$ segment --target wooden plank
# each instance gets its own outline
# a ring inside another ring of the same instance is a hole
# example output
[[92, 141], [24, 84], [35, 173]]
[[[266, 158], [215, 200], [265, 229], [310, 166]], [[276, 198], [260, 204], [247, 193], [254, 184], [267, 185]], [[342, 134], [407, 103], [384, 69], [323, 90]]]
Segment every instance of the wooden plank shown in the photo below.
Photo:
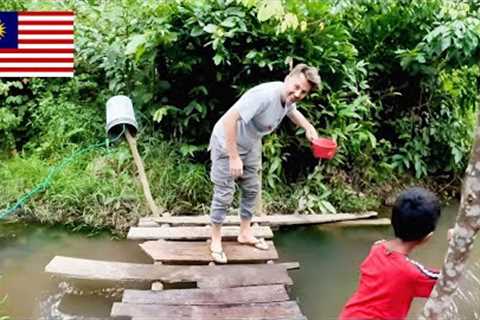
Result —
[[145, 304], [178, 305], [216, 305], [262, 303], [288, 301], [289, 297], [284, 285], [271, 285], [269, 286], [255, 286], [232, 288], [225, 289], [221, 288], [199, 289], [183, 289], [158, 291], [142, 290], [124, 290], [122, 303]]
[[[137, 240], [144, 239], [152, 240], [156, 239], [175, 240], [205, 240], [210, 238], [211, 233], [210, 226], [197, 227], [193, 226], [194, 227], [165, 227], [161, 228], [155, 227], [131, 227], [128, 233], [127, 239]], [[264, 238], [273, 238], [273, 233], [269, 226], [253, 226], [252, 230], [255, 237]], [[222, 236], [225, 238], [236, 238], [239, 233], [239, 227], [235, 226], [227, 226], [222, 228]]]
[[[301, 315], [300, 316], [288, 317], [270, 318], [258, 318], [254, 320], [308, 320], [305, 316]], [[158, 318], [156, 317], [133, 317], [132, 320], [158, 320]], [[184, 318], [174, 318], [172, 319], [168, 319], [171, 320], [187, 320]], [[234, 320], [232, 319], [227, 319], [230, 320]], [[196, 319], [192, 319], [190, 320], [194, 320]]]
[[388, 226], [392, 225], [390, 219], [386, 218], [380, 218], [376, 219], [373, 219], [355, 220], [338, 222], [331, 225], [334, 226], [346, 227], [355, 226]]
[[111, 312], [111, 316], [149, 317], [157, 319], [174, 320], [222, 320], [229, 319], [242, 320], [246, 319], [253, 320], [263, 319], [265, 320], [283, 318], [291, 319], [291, 317], [297, 317], [302, 316], [300, 309], [296, 302], [291, 301], [285, 302], [263, 303], [257, 304], [224, 306], [176, 306], [148, 304], [138, 304], [114, 303]]
[[[212, 259], [210, 252], [209, 243], [203, 242], [195, 242], [165, 241], [162, 240], [158, 241], [148, 241], [140, 245], [143, 250], [154, 260], [169, 263], [190, 263], [194, 264], [203, 263], [209, 263]], [[268, 241], [269, 246], [269, 250], [260, 250], [251, 246], [239, 244], [238, 242], [230, 242], [226, 241], [222, 243], [223, 249], [227, 257], [229, 262], [261, 262], [278, 259], [278, 254], [272, 241]]]
[[[325, 214], [292, 214], [278, 215], [256, 216], [253, 217], [252, 222], [270, 226], [295, 225], [320, 224], [351, 220], [366, 219], [379, 216], [377, 212], [370, 211], [368, 212], [355, 214], [349, 213]], [[210, 224], [210, 217], [205, 215], [198, 216], [179, 216], [157, 217], [144, 217], [139, 220], [139, 225], [146, 226], [159, 226], [163, 224], [171, 224], [175, 226], [184, 225], [206, 225]], [[238, 216], [227, 216], [224, 221], [224, 225], [237, 225], [241, 222]]]
[[140, 227], [159, 227], [162, 225], [152, 220], [150, 219], [152, 218], [140, 218], [138, 223], [137, 226]]
[[[275, 319], [269, 318], [259, 318], [255, 320], [308, 320], [305, 316], [301, 315], [302, 316], [287, 317], [273, 318]], [[158, 320], [158, 318], [156, 317], [133, 317], [132, 320]], [[178, 318], [175, 318], [171, 319], [168, 320], [178, 320], [180, 319]], [[179, 320], [186, 320], [183, 318]], [[227, 320], [231, 320], [233, 319], [229, 319]], [[194, 319], [193, 319], [191, 320], [196, 320]]]
[[283, 265], [287, 270], [296, 270], [300, 269], [300, 263], [298, 262], [285, 262], [283, 263], [279, 263], [279, 265]]
[[205, 266], [181, 266], [150, 264], [141, 264], [118, 262], [113, 262], [57, 256], [45, 267], [45, 271], [63, 277], [81, 279], [89, 279], [127, 282], [131, 281], [144, 282], [160, 281], [165, 284], [196, 283], [197, 288], [224, 288], [246, 286], [279, 284], [286, 285], [292, 285], [293, 283], [287, 272], [286, 265], [280, 264], [223, 265]]

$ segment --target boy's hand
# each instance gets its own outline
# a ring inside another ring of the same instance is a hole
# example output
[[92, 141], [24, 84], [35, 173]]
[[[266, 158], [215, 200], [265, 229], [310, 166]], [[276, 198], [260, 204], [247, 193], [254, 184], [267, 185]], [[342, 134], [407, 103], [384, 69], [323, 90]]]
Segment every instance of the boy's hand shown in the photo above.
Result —
[[447, 233], [447, 240], [449, 241], [453, 238], [454, 232], [454, 228], [450, 228]]

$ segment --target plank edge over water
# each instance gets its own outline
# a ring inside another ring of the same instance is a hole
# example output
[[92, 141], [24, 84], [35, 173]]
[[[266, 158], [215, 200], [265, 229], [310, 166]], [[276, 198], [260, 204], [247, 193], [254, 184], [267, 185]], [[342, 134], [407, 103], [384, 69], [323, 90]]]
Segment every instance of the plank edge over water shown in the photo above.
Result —
[[232, 288], [186, 289], [177, 289], [156, 291], [148, 290], [136, 290], [128, 289], [124, 291], [122, 303], [145, 304], [178, 305], [230, 305], [239, 304], [262, 303], [288, 301], [289, 297], [284, 285], [266, 285], [264, 286], [251, 286]]
[[[205, 240], [210, 238], [211, 233], [210, 226], [195, 226], [185, 227], [182, 226], [178, 227], [165, 227], [161, 228], [155, 227], [131, 227], [126, 238], [133, 240], [140, 240], [144, 239], [151, 240], [159, 239], [172, 240]], [[255, 237], [264, 238], [268, 239], [273, 238], [273, 232], [269, 226], [253, 226], [252, 230]], [[236, 238], [239, 233], [239, 227], [235, 226], [226, 226], [222, 228], [222, 234], [223, 238]]]
[[[356, 214], [352, 213], [322, 214], [289, 214], [281, 215], [281, 214], [262, 216], [254, 216], [251, 222], [271, 226], [279, 226], [298, 225], [317, 224], [332, 223], [344, 221], [367, 219], [377, 217], [379, 213], [372, 211]], [[197, 216], [179, 216], [157, 217], [146, 217], [140, 218], [138, 225], [141, 227], [158, 227], [164, 224], [170, 224], [173, 226], [191, 226], [206, 225], [210, 224], [210, 218], [205, 215], [201, 215]], [[224, 225], [238, 225], [240, 221], [239, 216], [227, 216], [224, 222]]]
[[[240, 264], [224, 266], [220, 265], [214, 266], [177, 266], [145, 264], [107, 261], [75, 258], [60, 256], [56, 256], [49, 262], [45, 268], [46, 272], [61, 277], [77, 279], [114, 281], [127, 282], [139, 282], [162, 281], [167, 283], [186, 282], [197, 282], [199, 287], [211, 287], [216, 284], [208, 282], [228, 270], [241, 270], [264, 269], [281, 270], [295, 269], [299, 267], [298, 262], [294, 262], [274, 264], [270, 265], [266, 264], [255, 265], [247, 264]], [[284, 284], [288, 285], [292, 284], [291, 278], [286, 275], [282, 275], [277, 278], [283, 281], [269, 284]], [[230, 287], [242, 286], [242, 283], [234, 284]], [[260, 284], [267, 284], [263, 280]]]
[[[263, 318], [253, 319], [256, 320], [308, 320], [305, 316], [301, 315], [303, 316], [286, 317], [276, 318]], [[134, 317], [130, 319], [133, 320], [159, 320], [159, 318], [157, 317]], [[181, 317], [183, 318], [176, 317], [175, 318], [167, 319], [165, 320], [194, 320], [196, 319]]]
[[[191, 263], [195, 264], [212, 262], [209, 246], [206, 242], [190, 241], [147, 241], [139, 245], [143, 251], [150, 256], [153, 260], [168, 263]], [[248, 245], [244, 245], [234, 241], [223, 241], [223, 249], [230, 262], [240, 262], [244, 263], [251, 262], [271, 261], [279, 259], [278, 254], [272, 241], [266, 241], [270, 248], [267, 250], [260, 250]]]
[[114, 302], [111, 312], [111, 316], [142, 317], [151, 317], [155, 316], [158, 319], [184, 319], [207, 320], [222, 320], [226, 319], [247, 320], [288, 318], [289, 319], [303, 316], [299, 307], [295, 301], [280, 302], [251, 304], [228, 306], [177, 306], [146, 304], [134, 304]]

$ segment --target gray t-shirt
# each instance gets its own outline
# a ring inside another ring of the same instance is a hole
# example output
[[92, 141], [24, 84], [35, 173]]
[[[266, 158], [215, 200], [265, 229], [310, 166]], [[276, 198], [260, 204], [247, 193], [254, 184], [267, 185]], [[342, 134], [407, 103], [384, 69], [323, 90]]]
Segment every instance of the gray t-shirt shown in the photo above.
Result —
[[[277, 128], [284, 117], [296, 109], [296, 104], [282, 105], [281, 96], [284, 83], [280, 81], [275, 82], [269, 82], [258, 85], [245, 92], [240, 98], [231, 108], [239, 112], [240, 118], [237, 122], [237, 145], [239, 153], [247, 152], [260, 141], [263, 136], [270, 133]], [[225, 115], [217, 121], [212, 133], [212, 138], [215, 138], [218, 143], [225, 148], [225, 133], [223, 121]]]

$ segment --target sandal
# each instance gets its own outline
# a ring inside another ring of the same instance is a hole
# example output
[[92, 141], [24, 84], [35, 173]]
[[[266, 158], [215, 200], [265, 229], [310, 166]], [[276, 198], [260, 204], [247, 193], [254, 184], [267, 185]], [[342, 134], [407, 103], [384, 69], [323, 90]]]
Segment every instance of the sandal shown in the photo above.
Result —
[[249, 245], [261, 250], [268, 250], [269, 248], [269, 246], [267, 242], [263, 239], [256, 239], [258, 240], [254, 242], [250, 242], [246, 241], [247, 242], [239, 241], [237, 237], [237, 242], [243, 245]]
[[223, 250], [217, 251], [215, 251], [210, 248], [210, 253], [212, 258], [214, 262], [221, 264], [226, 264], [228, 261], [226, 256]]

